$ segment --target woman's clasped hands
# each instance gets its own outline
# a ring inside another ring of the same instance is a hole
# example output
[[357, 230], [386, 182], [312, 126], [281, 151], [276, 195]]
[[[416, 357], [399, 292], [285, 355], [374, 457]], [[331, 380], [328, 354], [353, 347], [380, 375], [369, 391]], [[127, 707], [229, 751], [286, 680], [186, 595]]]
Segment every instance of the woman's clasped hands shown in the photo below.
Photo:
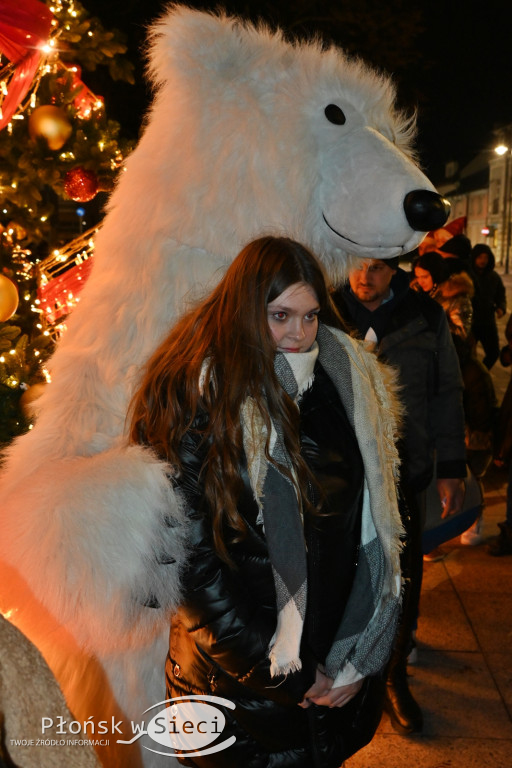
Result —
[[321, 669], [317, 667], [315, 681], [305, 694], [303, 701], [298, 705], [304, 708], [308, 708], [311, 704], [315, 704], [319, 706], [336, 707], [341, 707], [348, 703], [360, 690], [363, 683], [363, 679], [347, 685], [337, 687], [333, 687], [333, 679], [327, 676]]

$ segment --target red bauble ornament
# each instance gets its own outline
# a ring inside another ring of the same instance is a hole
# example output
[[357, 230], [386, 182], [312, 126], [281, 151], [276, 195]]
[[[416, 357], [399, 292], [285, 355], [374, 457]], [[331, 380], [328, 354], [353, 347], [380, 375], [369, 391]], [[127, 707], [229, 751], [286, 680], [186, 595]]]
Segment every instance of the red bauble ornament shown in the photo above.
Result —
[[69, 198], [77, 202], [87, 202], [93, 199], [98, 191], [98, 179], [94, 171], [88, 170], [80, 166], [72, 169], [66, 173], [64, 183], [64, 189]]

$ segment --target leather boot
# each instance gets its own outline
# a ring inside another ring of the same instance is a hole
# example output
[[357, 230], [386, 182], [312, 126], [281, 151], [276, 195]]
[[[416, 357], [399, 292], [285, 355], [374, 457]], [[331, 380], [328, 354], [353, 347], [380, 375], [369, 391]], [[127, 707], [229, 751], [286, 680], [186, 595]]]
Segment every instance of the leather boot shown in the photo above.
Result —
[[401, 507], [402, 520], [407, 534], [404, 548], [401, 555], [401, 565], [405, 580], [402, 604], [402, 609], [392, 654], [387, 666], [384, 707], [395, 730], [404, 735], [421, 732], [423, 725], [423, 717], [420, 707], [410, 692], [407, 679], [407, 660], [412, 647], [413, 630], [416, 624], [421, 587], [423, 559], [421, 545], [421, 514], [414, 495], [409, 494], [406, 507]]
[[423, 727], [423, 717], [421, 709], [412, 694], [408, 686], [406, 666], [405, 661], [389, 670], [385, 690], [384, 710], [388, 713], [394, 729], [403, 735], [421, 732]]

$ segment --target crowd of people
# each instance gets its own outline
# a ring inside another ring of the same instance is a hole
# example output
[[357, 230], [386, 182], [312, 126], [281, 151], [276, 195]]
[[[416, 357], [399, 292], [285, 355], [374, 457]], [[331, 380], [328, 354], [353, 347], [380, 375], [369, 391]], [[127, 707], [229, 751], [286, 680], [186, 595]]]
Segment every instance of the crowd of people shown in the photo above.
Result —
[[[497, 322], [508, 311], [504, 282], [495, 268], [495, 257], [488, 244], [476, 244], [473, 248], [467, 236], [456, 235], [437, 251], [428, 251], [412, 260], [411, 286], [421, 293], [426, 293], [445, 309], [464, 384], [463, 399], [467, 464], [481, 485], [484, 512], [485, 495], [482, 481], [492, 461], [498, 466], [507, 467], [512, 457], [511, 437], [512, 391], [508, 389], [501, 403], [497, 402], [490, 371], [499, 359], [503, 366], [511, 366], [510, 347], [512, 336], [512, 321], [507, 322], [505, 347], [500, 344]], [[496, 556], [512, 553], [512, 509], [507, 514], [507, 521], [501, 525], [499, 538], [489, 544], [489, 553]], [[481, 544], [482, 514], [473, 526], [460, 537], [463, 544]]]
[[[511, 465], [512, 387], [506, 394], [500, 420], [490, 370], [500, 355], [496, 319], [506, 312], [506, 294], [490, 249], [458, 235], [441, 250], [416, 257], [409, 272], [399, 267], [398, 259], [361, 261], [342, 285], [330, 286], [317, 258], [302, 245], [286, 238], [266, 236], [246, 245], [213, 292], [188, 312], [172, 329], [148, 363], [131, 406], [131, 441], [145, 445], [171, 466], [169, 479], [183, 503], [189, 522], [189, 561], [182, 578], [183, 600], [172, 620], [165, 674], [168, 697], [216, 695], [237, 706], [221, 706], [232, 745], [221, 752], [180, 758], [182, 764], [210, 768], [249, 765], [257, 767], [335, 768], [372, 738], [384, 708], [397, 732], [408, 734], [422, 731], [423, 713], [408, 687], [407, 665], [414, 650], [422, 580], [428, 487], [436, 487], [443, 519], [457, 514], [463, 507], [466, 474], [471, 471], [481, 485], [491, 461]], [[512, 554], [512, 493], [509, 489], [507, 519], [489, 550], [492, 555]], [[461, 539], [463, 545], [481, 543], [481, 515]], [[512, 365], [512, 319], [500, 362]]]

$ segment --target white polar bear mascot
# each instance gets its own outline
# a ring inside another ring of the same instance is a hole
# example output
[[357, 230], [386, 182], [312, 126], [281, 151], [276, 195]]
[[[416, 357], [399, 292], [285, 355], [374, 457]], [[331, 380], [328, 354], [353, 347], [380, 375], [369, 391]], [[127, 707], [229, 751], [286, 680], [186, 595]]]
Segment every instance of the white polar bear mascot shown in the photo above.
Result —
[[[248, 241], [264, 234], [285, 235], [304, 243], [323, 260], [333, 276], [342, 277], [354, 257], [391, 258], [414, 250], [426, 232], [444, 224], [448, 206], [411, 159], [412, 123], [394, 109], [394, 90], [389, 80], [333, 48], [325, 49], [319, 43], [291, 44], [280, 35], [219, 14], [208, 14], [177, 5], [169, 7], [150, 35], [150, 73], [156, 93], [144, 132], [109, 203], [107, 216], [97, 239], [93, 270], [51, 363], [52, 382], [40, 399], [36, 427], [14, 443], [5, 455], [0, 477], [0, 555], [2, 559], [0, 609], [38, 645], [59, 681], [76, 720], [141, 721], [143, 711], [165, 699], [164, 672], [170, 614], [179, 597], [179, 574], [186, 555], [186, 525], [162, 464], [148, 450], [127, 444], [126, 411], [141, 368], [187, 303], [212, 287], [224, 268]], [[170, 766], [174, 760], [139, 747], [143, 740], [128, 746], [115, 743], [133, 736], [130, 730], [111, 734], [109, 747], [97, 746], [105, 767]]]

